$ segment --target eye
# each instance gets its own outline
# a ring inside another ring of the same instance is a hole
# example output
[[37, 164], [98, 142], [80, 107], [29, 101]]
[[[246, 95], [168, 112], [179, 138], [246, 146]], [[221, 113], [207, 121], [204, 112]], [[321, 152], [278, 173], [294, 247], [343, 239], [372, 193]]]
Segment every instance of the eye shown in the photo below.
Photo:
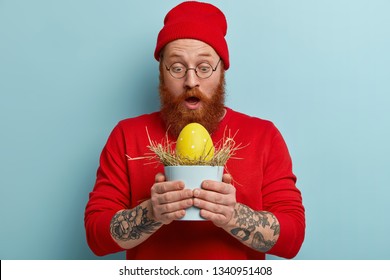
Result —
[[202, 63], [197, 66], [197, 71], [201, 72], [202, 73], [208, 73], [211, 69], [211, 65], [210, 65], [207, 63]]
[[170, 70], [171, 71], [174, 73], [181, 73], [185, 71], [185, 66], [183, 64], [179, 63], [173, 63], [175, 64], [171, 65]]

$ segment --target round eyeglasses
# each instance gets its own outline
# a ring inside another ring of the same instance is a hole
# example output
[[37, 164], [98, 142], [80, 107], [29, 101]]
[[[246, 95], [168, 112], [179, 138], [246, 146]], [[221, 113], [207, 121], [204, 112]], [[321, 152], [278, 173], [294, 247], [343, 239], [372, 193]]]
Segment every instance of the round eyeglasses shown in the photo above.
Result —
[[182, 63], [178, 62], [172, 63], [169, 67], [165, 65], [166, 70], [169, 71], [170, 74], [173, 78], [180, 79], [184, 78], [189, 70], [194, 70], [198, 78], [202, 79], [206, 79], [210, 77], [217, 69], [219, 64], [220, 64], [221, 59], [220, 58], [217, 64], [214, 69], [208, 62], [203, 62], [199, 64], [194, 68], [188, 68]]

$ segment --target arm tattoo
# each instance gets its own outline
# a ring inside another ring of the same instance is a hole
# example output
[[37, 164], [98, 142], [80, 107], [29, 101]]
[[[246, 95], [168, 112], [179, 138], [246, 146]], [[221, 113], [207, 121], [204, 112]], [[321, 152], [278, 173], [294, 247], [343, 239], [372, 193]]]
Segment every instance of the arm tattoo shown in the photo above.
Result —
[[265, 239], [263, 234], [259, 231], [259, 227], [260, 228], [273, 231], [273, 237], [280, 235], [280, 227], [274, 215], [268, 212], [261, 211], [257, 212], [244, 205], [240, 204], [238, 208], [234, 213], [234, 218], [236, 219], [236, 223], [237, 227], [231, 230], [231, 234], [240, 240], [245, 241], [249, 240], [250, 236], [253, 235], [253, 237], [250, 246], [254, 249], [262, 252], [266, 252], [274, 246], [276, 242], [276, 238], [272, 238], [268, 240]]
[[121, 212], [116, 214], [113, 218], [111, 222], [110, 229], [112, 235], [115, 239], [124, 241], [133, 240], [139, 239], [144, 233], [149, 234], [153, 233], [156, 228], [162, 224], [150, 219], [147, 216], [148, 210], [139, 206], [135, 208], [130, 210], [125, 210]]
[[272, 240], [265, 240], [264, 236], [259, 232], [257, 231], [254, 236], [251, 244], [252, 248], [253, 248], [262, 252], [266, 252], [272, 248], [275, 244], [276, 242]]

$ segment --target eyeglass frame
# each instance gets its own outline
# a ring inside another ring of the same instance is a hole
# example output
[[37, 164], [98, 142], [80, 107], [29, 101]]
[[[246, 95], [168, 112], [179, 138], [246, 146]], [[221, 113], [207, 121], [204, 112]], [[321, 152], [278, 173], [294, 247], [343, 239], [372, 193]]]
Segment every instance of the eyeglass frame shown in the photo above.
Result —
[[[166, 69], [173, 78], [178, 79], [182, 79], [186, 76], [188, 71], [190, 70], [194, 70], [196, 75], [199, 79], [207, 79], [211, 77], [212, 75], [217, 69], [222, 59], [220, 58], [215, 67], [214, 69], [210, 63], [206, 62], [202, 62], [197, 65], [196, 66], [195, 68], [187, 67], [182, 63], [180, 62], [176, 62], [172, 63], [169, 67], [164, 63], [164, 65]], [[175, 64], [178, 63], [184, 66], [186, 70], [185, 71], [182, 77], [175, 77], [170, 71], [173, 65]], [[197, 69], [199, 65], [204, 64], [202, 63], [208, 64], [211, 68], [212, 71], [211, 71], [209, 76], [207, 77], [200, 77], [198, 74], [198, 73]]]

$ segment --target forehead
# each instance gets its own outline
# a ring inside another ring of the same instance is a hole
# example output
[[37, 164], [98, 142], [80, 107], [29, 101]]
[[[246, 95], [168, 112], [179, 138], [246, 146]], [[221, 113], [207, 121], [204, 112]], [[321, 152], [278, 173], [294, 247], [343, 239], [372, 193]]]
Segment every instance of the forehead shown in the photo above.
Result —
[[164, 49], [163, 54], [164, 57], [171, 58], [177, 57], [184, 58], [189, 58], [187, 59], [202, 57], [208, 57], [213, 58], [218, 56], [214, 49], [209, 45], [205, 42], [193, 39], [178, 39], [167, 44]]

